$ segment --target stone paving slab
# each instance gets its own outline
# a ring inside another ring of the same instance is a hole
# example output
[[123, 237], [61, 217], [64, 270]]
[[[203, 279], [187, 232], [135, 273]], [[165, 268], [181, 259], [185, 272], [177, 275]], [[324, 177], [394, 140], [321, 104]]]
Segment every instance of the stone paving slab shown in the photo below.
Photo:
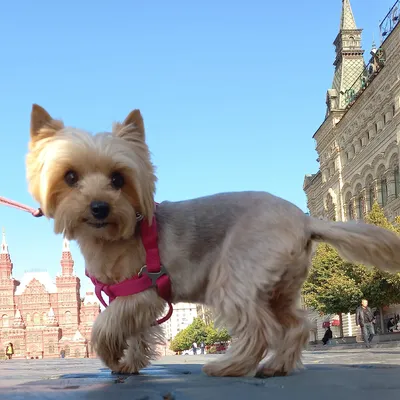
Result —
[[0, 400], [62, 399], [109, 400], [191, 400], [281, 399], [303, 400], [312, 398], [366, 400], [380, 398], [398, 398], [400, 394], [400, 351], [391, 349], [352, 349], [354, 350], [309, 351], [304, 353], [306, 369], [288, 377], [263, 379], [251, 378], [209, 378], [201, 372], [201, 365], [219, 356], [172, 356], [163, 358], [137, 376], [121, 375], [114, 375], [96, 359], [16, 360], [0, 362]]

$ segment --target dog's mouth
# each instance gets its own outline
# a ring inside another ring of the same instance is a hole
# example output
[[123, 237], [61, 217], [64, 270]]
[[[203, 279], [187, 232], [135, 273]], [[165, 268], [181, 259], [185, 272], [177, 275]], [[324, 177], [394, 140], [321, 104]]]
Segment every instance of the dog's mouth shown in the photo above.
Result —
[[99, 221], [92, 221], [85, 219], [84, 218], [84, 222], [88, 225], [97, 229], [100, 229], [105, 227], [109, 225], [110, 224], [109, 222]]

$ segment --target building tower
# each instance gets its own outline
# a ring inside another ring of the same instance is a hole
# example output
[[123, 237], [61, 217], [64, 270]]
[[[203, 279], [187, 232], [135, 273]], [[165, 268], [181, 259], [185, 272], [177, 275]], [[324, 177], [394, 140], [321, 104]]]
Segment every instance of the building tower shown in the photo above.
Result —
[[14, 300], [15, 287], [19, 285], [19, 281], [13, 279], [12, 276], [13, 264], [10, 256], [6, 239], [5, 231], [3, 228], [0, 249], [0, 328], [6, 329], [11, 328], [13, 319], [15, 314]]
[[78, 328], [80, 321], [80, 279], [75, 275], [73, 270], [74, 262], [71, 254], [68, 240], [64, 238], [61, 262], [61, 275], [56, 276], [56, 283], [58, 295], [58, 321], [63, 328], [62, 337], [68, 336], [72, 337]]
[[361, 37], [362, 29], [357, 29], [350, 2], [350, 0], [342, 0], [342, 8], [339, 32], [334, 42], [336, 57], [334, 63], [335, 69], [332, 88], [328, 90], [326, 102], [327, 104], [327, 115], [334, 110], [344, 110], [351, 101], [352, 93], [357, 92], [359, 88], [352, 85], [361, 85], [361, 78], [357, 84], [357, 78], [360, 78], [364, 70], [365, 66], [363, 55], [364, 51], [361, 46]]

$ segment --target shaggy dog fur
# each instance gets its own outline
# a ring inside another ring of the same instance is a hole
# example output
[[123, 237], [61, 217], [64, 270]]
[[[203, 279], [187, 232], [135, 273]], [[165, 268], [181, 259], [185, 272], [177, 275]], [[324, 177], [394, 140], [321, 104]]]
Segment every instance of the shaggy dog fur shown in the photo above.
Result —
[[[159, 232], [159, 250], [162, 263], [168, 270], [172, 282], [173, 302], [203, 303], [213, 308], [219, 320], [227, 326], [234, 338], [229, 351], [215, 361], [204, 366], [204, 372], [212, 376], [285, 375], [301, 365], [301, 353], [308, 340], [309, 330], [306, 316], [298, 307], [301, 286], [306, 278], [315, 242], [326, 242], [334, 246], [345, 259], [394, 272], [400, 270], [400, 239], [393, 233], [377, 227], [360, 223], [327, 222], [312, 218], [287, 201], [264, 192], [244, 192], [240, 193], [226, 193], [180, 202], [164, 202], [159, 205], [156, 215]], [[156, 178], [146, 142], [143, 120], [138, 110], [132, 111], [123, 123], [115, 124], [111, 133], [92, 134], [65, 126], [62, 122], [54, 119], [41, 107], [34, 105], [31, 116], [31, 138], [27, 160], [27, 175], [30, 191], [47, 217], [53, 218], [55, 231], [77, 241], [85, 259], [88, 272], [104, 283], [115, 283], [137, 274], [145, 262], [145, 254], [136, 223], [136, 211], [151, 220], [155, 210], [154, 195]], [[116, 372], [137, 373], [154, 359], [156, 345], [162, 341], [161, 327], [151, 325], [165, 311], [165, 302], [151, 289], [136, 295], [117, 298], [95, 321], [92, 332], [92, 343], [97, 354], [109, 368]], [[94, 200], [109, 203], [111, 213], [101, 222], [93, 216], [90, 205]], [[263, 365], [258, 365], [268, 355]]]

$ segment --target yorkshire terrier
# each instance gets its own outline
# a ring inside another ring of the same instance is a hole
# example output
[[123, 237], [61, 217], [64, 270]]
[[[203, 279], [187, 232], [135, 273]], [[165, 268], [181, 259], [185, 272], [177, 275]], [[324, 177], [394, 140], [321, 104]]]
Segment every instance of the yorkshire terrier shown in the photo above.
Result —
[[[233, 341], [227, 353], [204, 366], [205, 373], [212, 376], [236, 376], [253, 375], [264, 376], [287, 375], [301, 365], [301, 354], [310, 337], [307, 317], [299, 306], [301, 286], [306, 278], [316, 242], [326, 242], [336, 247], [344, 259], [394, 272], [400, 270], [400, 239], [395, 233], [367, 224], [322, 221], [308, 216], [293, 204], [265, 192], [224, 193], [180, 202], [163, 202], [155, 208], [154, 198], [156, 178], [145, 138], [144, 123], [139, 109], [132, 111], [123, 122], [114, 124], [112, 132], [93, 135], [81, 130], [65, 126], [61, 120], [53, 119], [41, 106], [33, 105], [31, 116], [30, 144], [27, 159], [27, 177], [31, 194], [38, 201], [45, 216], [54, 219], [54, 231], [78, 242], [85, 260], [87, 271], [101, 282], [108, 284], [119, 282], [137, 275], [145, 264], [145, 252], [137, 224], [138, 213], [150, 222], [155, 214], [158, 230], [158, 245], [161, 262], [168, 272], [172, 285], [172, 302], [202, 303], [214, 309], [217, 319], [232, 333]], [[154, 288], [134, 295], [118, 297], [98, 316], [93, 326], [91, 341], [98, 356], [112, 371], [120, 373], [135, 373], [147, 366], [156, 355], [157, 344], [163, 342], [162, 329], [153, 323], [164, 313], [166, 303]]]

